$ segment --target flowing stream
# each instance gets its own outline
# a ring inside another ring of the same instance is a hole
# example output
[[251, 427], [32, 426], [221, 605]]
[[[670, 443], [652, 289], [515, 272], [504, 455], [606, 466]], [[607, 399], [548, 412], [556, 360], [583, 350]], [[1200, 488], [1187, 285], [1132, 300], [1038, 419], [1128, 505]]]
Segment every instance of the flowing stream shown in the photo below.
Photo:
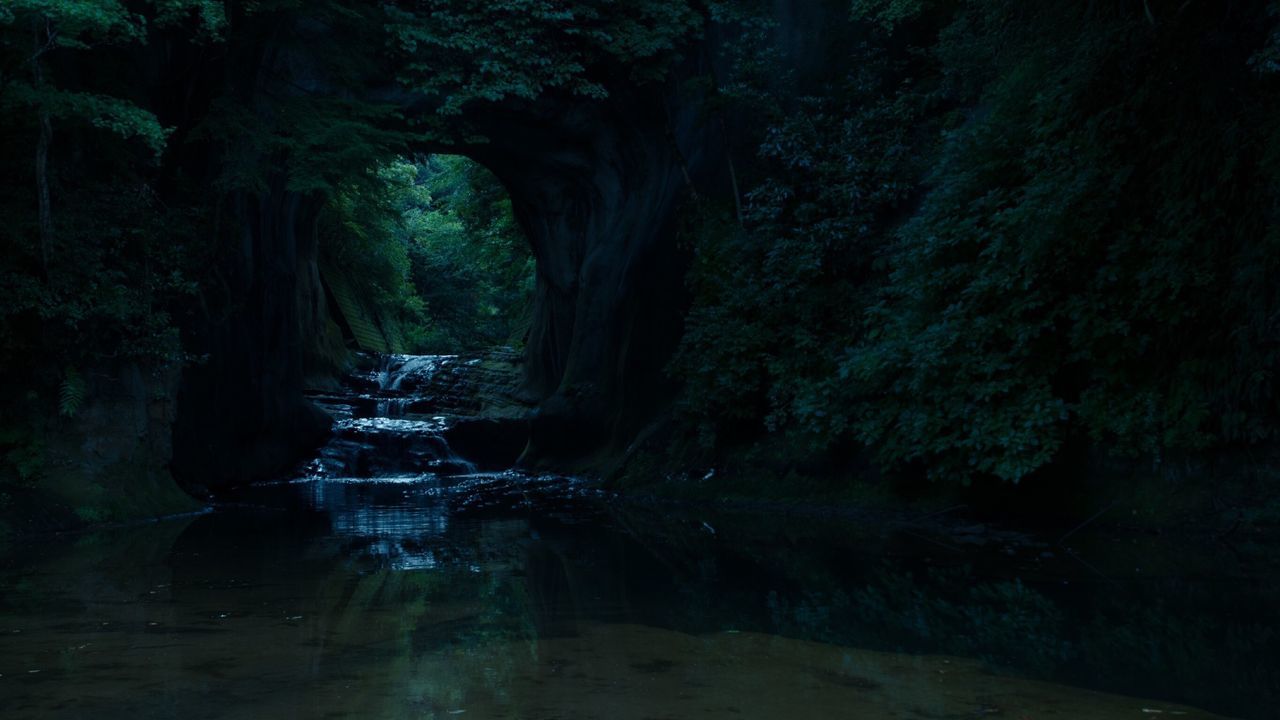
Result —
[[334, 439], [291, 479], [246, 490], [211, 512], [194, 517], [23, 542], [0, 559], [0, 718], [500, 718], [542, 720], [689, 718], [838, 718], [963, 719], [1280, 717], [1280, 572], [1272, 549], [1081, 533], [1070, 544], [974, 526], [925, 526], [876, 518], [626, 503], [571, 478], [480, 470], [449, 447], [449, 427], [468, 410], [466, 393], [450, 393], [451, 374], [470, 360], [396, 356], [351, 379], [346, 390], [316, 397], [337, 418]]

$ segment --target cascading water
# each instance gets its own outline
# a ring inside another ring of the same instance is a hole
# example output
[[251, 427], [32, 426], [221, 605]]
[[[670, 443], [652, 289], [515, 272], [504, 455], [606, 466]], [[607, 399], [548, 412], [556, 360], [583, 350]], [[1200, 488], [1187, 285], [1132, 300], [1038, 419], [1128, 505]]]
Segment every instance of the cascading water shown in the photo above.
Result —
[[382, 355], [382, 366], [375, 375], [380, 390], [398, 393], [428, 384], [444, 366], [460, 362], [458, 356], [446, 355], [428, 355], [424, 356], [402, 355]]
[[332, 438], [292, 480], [280, 486], [287, 492], [297, 492], [307, 505], [328, 515], [335, 535], [360, 539], [365, 554], [398, 569], [430, 569], [437, 560], [431, 552], [418, 547], [424, 534], [441, 535], [448, 529], [451, 517], [460, 512], [480, 513], [526, 507], [537, 498], [553, 498], [558, 506], [591, 493], [572, 479], [556, 476], [532, 476], [509, 470], [483, 472], [452, 448], [447, 437], [459, 423], [492, 422], [480, 419], [478, 368], [482, 361], [454, 356], [359, 355], [356, 370], [342, 380], [342, 389], [312, 396], [313, 401], [335, 418]]
[[379, 357], [365, 356], [361, 364], [377, 368], [370, 372], [352, 374], [345, 379], [343, 391], [314, 396], [313, 400], [335, 418], [334, 436], [307, 468], [303, 476], [316, 479], [343, 478], [369, 480], [425, 475], [444, 476], [467, 475], [475, 472], [475, 466], [452, 451], [444, 435], [454, 417], [436, 401], [441, 393], [436, 381], [438, 373], [460, 362], [456, 356], [424, 356], [389, 355]]

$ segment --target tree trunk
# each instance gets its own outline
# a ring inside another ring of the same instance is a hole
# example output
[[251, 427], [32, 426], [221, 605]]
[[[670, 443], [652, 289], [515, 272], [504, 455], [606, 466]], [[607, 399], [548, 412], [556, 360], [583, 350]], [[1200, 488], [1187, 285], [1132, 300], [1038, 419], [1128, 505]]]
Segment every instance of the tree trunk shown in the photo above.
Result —
[[[48, 173], [48, 158], [52, 140], [52, 131], [50, 114], [46, 105], [42, 101], [38, 108], [39, 135], [37, 140], [35, 158], [41, 261], [43, 273], [47, 279], [49, 273], [49, 250], [53, 234]], [[42, 18], [38, 17], [33, 20], [33, 84], [38, 97], [43, 88], [44, 82], [41, 57], [45, 51], [48, 38], [47, 24], [42, 23]]]

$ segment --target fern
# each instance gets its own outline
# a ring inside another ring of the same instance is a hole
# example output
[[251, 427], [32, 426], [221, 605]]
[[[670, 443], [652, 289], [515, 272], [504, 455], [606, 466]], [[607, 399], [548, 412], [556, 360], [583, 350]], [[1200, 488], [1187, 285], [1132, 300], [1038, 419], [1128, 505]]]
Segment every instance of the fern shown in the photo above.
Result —
[[59, 409], [61, 414], [66, 417], [72, 417], [76, 415], [83, 404], [86, 396], [86, 387], [84, 379], [75, 368], [70, 367], [65, 371], [59, 392]]

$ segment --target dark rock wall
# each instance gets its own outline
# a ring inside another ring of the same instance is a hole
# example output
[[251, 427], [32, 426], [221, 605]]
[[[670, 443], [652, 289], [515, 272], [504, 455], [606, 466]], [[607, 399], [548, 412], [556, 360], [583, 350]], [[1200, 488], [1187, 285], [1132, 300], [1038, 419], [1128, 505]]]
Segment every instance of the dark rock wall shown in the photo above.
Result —
[[268, 478], [288, 470], [300, 454], [324, 442], [331, 420], [303, 397], [305, 361], [309, 346], [328, 319], [315, 275], [317, 200], [286, 190], [281, 179], [259, 194], [234, 193], [224, 207], [233, 236], [232, 250], [218, 267], [210, 268], [217, 278], [195, 341], [202, 358], [185, 370], [179, 401], [179, 415], [174, 431], [174, 472], [180, 482], [192, 488], [213, 488]]
[[[176, 365], [144, 367], [134, 362], [88, 369], [84, 376], [86, 385], [85, 402], [72, 416], [51, 420], [44, 433], [46, 465], [38, 489], [49, 497], [36, 505], [66, 511], [70, 521], [119, 521], [191, 511], [198, 505], [174, 485], [169, 471], [171, 427], [175, 419], [175, 397], [180, 373]], [[37, 518], [22, 518], [22, 522], [35, 521], [28, 528], [19, 524], [18, 530], [45, 530], [58, 527], [60, 522], [41, 528]]]
[[676, 210], [693, 196], [689, 184], [705, 178], [705, 149], [716, 145], [695, 108], [678, 106], [664, 87], [629, 93], [615, 92], [608, 102], [564, 108], [542, 122], [530, 122], [551, 111], [540, 107], [511, 125], [489, 131], [494, 142], [467, 152], [494, 171], [510, 191], [517, 216], [536, 254], [538, 270], [533, 322], [527, 342], [525, 393], [540, 406], [534, 416], [534, 437], [524, 460], [530, 464], [572, 464], [598, 453], [623, 447], [646, 420], [672, 397], [673, 388], [661, 372], [679, 337], [680, 319], [685, 304], [682, 280], [686, 263], [675, 243]]
[[[287, 158], [276, 154], [246, 160], [241, 149], [206, 148], [207, 162], [193, 152], [179, 162], [215, 190], [228, 161], [257, 167], [264, 180], [260, 188], [227, 192], [219, 202], [210, 237], [220, 251], [208, 270], [201, 305], [185, 343], [196, 359], [183, 371], [174, 430], [173, 472], [179, 483], [196, 492], [280, 476], [327, 438], [332, 419], [303, 397], [305, 380], [333, 358], [331, 323], [319, 275], [317, 221], [324, 202], [320, 195], [290, 190], [287, 180]], [[285, 28], [266, 24], [254, 35], [228, 45], [223, 59], [216, 63], [199, 62], [192, 78], [201, 81], [187, 92], [207, 102], [223, 95], [262, 117], [263, 126], [269, 126], [270, 99], [305, 91], [306, 50], [276, 39], [290, 36]], [[210, 110], [197, 104], [183, 119], [198, 127]], [[243, 139], [251, 147], [256, 138]]]

